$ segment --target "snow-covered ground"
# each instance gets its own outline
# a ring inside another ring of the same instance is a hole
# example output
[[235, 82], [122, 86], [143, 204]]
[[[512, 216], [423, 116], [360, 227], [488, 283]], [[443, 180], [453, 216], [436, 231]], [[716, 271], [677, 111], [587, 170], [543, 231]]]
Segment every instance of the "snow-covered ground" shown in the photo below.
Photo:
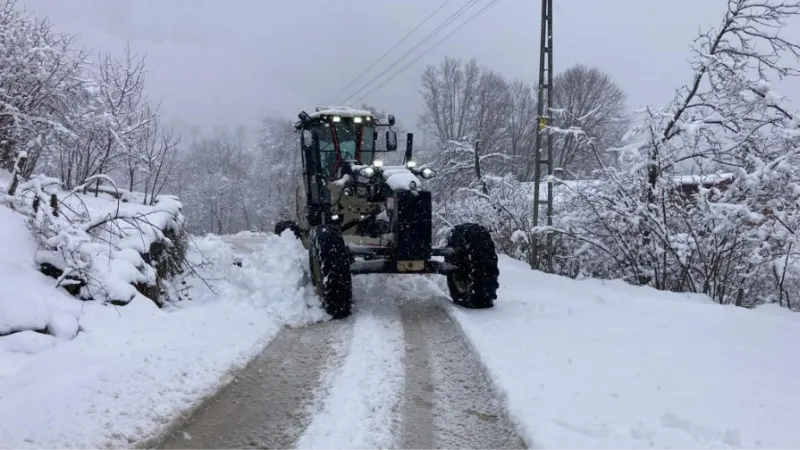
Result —
[[576, 281], [531, 271], [526, 264], [501, 256], [500, 298], [493, 310], [477, 311], [449, 308], [478, 352], [498, 389], [506, 395], [508, 406], [529, 446], [544, 448], [800, 448], [800, 315], [769, 305], [752, 310], [716, 305], [703, 296], [667, 293], [614, 281]]
[[[444, 305], [465, 331], [529, 446], [556, 448], [799, 448], [800, 440], [800, 315], [769, 306], [751, 310], [715, 305], [703, 296], [666, 293], [616, 282], [578, 281], [533, 272], [523, 263], [501, 256], [501, 286], [494, 310], [463, 310], [443, 302], [443, 277], [374, 277], [360, 279], [358, 295], [388, 299], [423, 298]], [[215, 291], [209, 291], [198, 277], [188, 276], [192, 300], [162, 310], [140, 295], [123, 308], [78, 301], [53, 287], [54, 281], [35, 271], [36, 245], [20, 214], [0, 206], [0, 225], [6, 245], [0, 253], [0, 335], [21, 324], [53, 335], [27, 331], [0, 337], [0, 446], [7, 448], [58, 447], [132, 447], [153, 436], [227, 382], [231, 369], [243, 365], [265, 347], [283, 325], [302, 326], [325, 319], [307, 280], [305, 251], [288, 231], [285, 236], [247, 233], [223, 238], [211, 236], [194, 240], [190, 257], [196, 263], [203, 257], [210, 263], [197, 269]], [[371, 302], [357, 310], [352, 346], [340, 349], [342, 363], [323, 378], [321, 403], [299, 443], [312, 447], [393, 445], [388, 423], [394, 419], [403, 384], [403, 333], [395, 310], [406, 306]], [[338, 421], [357, 416], [365, 421], [360, 433], [347, 433]], [[254, 249], [239, 268], [232, 261]], [[362, 308], [388, 308], [392, 315]]]
[[[198, 270], [214, 289], [213, 293], [196, 277], [189, 277], [191, 299], [170, 310], [160, 309], [142, 295], [123, 307], [103, 306], [95, 302], [80, 302], [54, 287], [55, 280], [36, 272], [34, 261], [36, 246], [22, 215], [0, 205], [0, 228], [3, 234], [3, 246], [0, 252], [0, 334], [7, 334], [22, 325], [53, 332], [54, 336], [28, 331], [0, 337], [0, 446], [6, 448], [129, 447], [160, 432], [163, 427], [219, 388], [232, 368], [245, 364], [267, 344], [283, 325], [302, 325], [325, 318], [306, 285], [302, 246], [292, 237], [261, 236], [261, 243], [241, 267], [234, 266], [234, 247], [217, 237], [197, 239], [189, 257], [199, 263], [201, 255], [213, 263]], [[238, 243], [236, 237], [225, 239]]]

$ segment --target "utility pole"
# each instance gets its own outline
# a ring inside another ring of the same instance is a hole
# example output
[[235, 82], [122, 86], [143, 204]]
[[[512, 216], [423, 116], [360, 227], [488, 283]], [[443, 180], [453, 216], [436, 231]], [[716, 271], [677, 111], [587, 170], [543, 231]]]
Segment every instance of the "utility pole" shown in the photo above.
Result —
[[[546, 156], [542, 156], [542, 133], [549, 124], [550, 114], [552, 109], [553, 55], [552, 0], [542, 0], [540, 52], [537, 111], [537, 131], [535, 141], [535, 157], [533, 221], [533, 227], [539, 226], [541, 201], [540, 192], [542, 165], [546, 165], [547, 177], [546, 220], [547, 226], [553, 226], [553, 163], [552, 138], [551, 133], [546, 132]], [[534, 233], [531, 237], [531, 247], [530, 264], [532, 269], [553, 272], [553, 239], [552, 232], [547, 231], [543, 250], [538, 234]]]

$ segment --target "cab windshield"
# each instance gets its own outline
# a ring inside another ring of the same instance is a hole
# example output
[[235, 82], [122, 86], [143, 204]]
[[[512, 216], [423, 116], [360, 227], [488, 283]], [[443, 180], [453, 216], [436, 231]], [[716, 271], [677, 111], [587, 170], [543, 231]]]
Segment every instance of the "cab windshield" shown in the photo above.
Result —
[[[330, 121], [322, 122], [311, 129], [318, 133], [323, 172], [331, 174], [336, 167], [337, 157], [337, 152], [339, 153], [341, 160], [355, 160], [364, 165], [372, 164], [374, 157], [374, 127], [369, 123], [356, 123], [353, 118], [342, 117], [339, 121]], [[336, 140], [331, 130], [331, 123], [334, 127]], [[340, 145], [336, 146], [337, 140]]]

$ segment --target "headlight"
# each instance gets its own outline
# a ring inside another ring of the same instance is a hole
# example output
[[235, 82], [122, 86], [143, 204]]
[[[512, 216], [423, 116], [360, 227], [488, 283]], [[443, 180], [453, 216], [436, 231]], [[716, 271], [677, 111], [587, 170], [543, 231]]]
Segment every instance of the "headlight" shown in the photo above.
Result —
[[372, 166], [378, 168], [379, 168], [383, 166], [383, 161], [381, 160], [374, 160]]
[[359, 170], [359, 174], [363, 176], [368, 178], [372, 178], [375, 174], [375, 170], [371, 167], [364, 167]]
[[417, 165], [415, 161], [409, 161], [406, 163], [406, 167], [409, 169], [412, 169], [416, 167]]
[[434, 177], [435, 177], [436, 173], [433, 169], [428, 168], [424, 168], [421, 172], [421, 176], [426, 179], [430, 179]]

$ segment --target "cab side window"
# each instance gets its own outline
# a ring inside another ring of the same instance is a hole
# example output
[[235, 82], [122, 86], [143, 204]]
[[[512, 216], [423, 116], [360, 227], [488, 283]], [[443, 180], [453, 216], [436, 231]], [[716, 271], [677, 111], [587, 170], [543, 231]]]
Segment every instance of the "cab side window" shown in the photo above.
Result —
[[319, 139], [320, 159], [323, 173], [328, 174], [332, 171], [336, 161], [336, 153], [332, 135], [329, 124], [325, 123], [314, 128], [314, 130], [317, 134]]

